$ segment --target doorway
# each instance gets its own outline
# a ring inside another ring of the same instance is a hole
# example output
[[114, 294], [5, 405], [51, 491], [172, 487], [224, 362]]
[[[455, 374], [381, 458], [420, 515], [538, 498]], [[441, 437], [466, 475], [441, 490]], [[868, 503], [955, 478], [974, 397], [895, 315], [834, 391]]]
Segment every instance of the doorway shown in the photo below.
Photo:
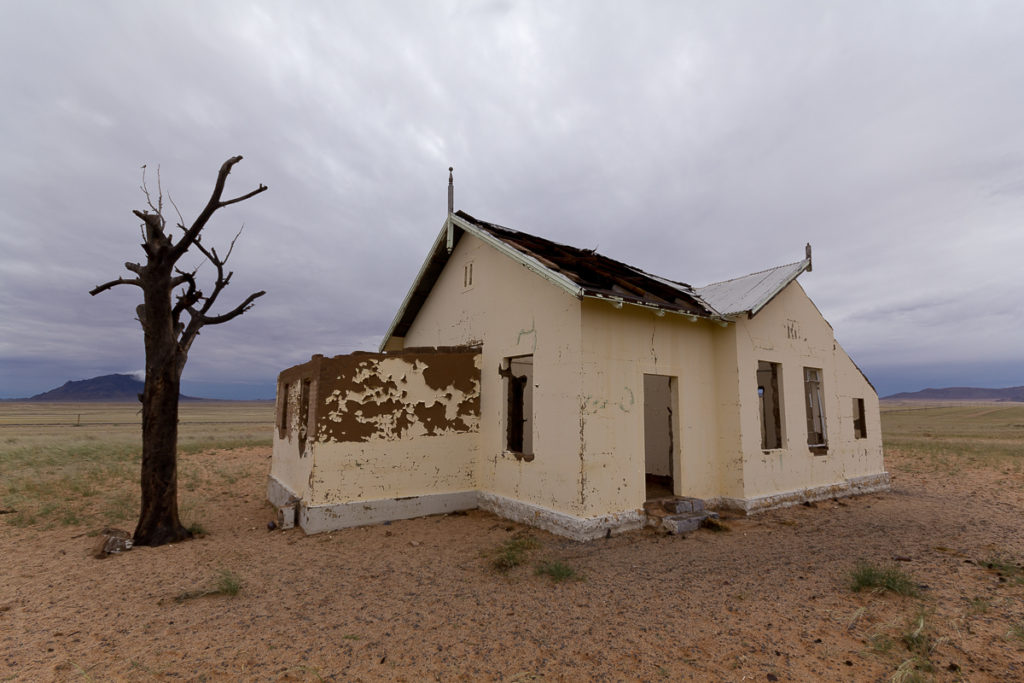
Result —
[[676, 377], [662, 375], [644, 374], [644, 444], [646, 500], [675, 496], [675, 413]]

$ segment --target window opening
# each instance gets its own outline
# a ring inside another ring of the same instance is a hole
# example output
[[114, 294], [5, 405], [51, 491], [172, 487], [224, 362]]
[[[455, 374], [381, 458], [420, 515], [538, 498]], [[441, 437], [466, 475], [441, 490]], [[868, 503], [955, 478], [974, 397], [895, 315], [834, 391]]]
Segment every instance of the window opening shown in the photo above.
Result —
[[288, 412], [290, 383], [283, 383], [280, 388], [278, 400], [278, 420], [279, 437], [284, 439], [289, 428], [289, 414]]
[[507, 358], [498, 373], [504, 378], [506, 401], [505, 449], [520, 458], [529, 461], [533, 459], [532, 437], [533, 427], [533, 356], [521, 356]]
[[464, 265], [464, 288], [469, 289], [473, 284], [473, 262], [470, 262]]
[[807, 421], [807, 442], [809, 446], [821, 448], [827, 447], [827, 438], [825, 424], [825, 415], [823, 402], [822, 379], [821, 369], [804, 367], [805, 402]]
[[300, 455], [304, 453], [306, 444], [308, 427], [307, 426], [309, 411], [310, 389], [311, 379], [303, 379], [301, 383], [299, 404], [298, 427], [299, 450]]
[[867, 437], [865, 409], [863, 398], [853, 398], [853, 416], [854, 434], [856, 439], [862, 439]]
[[757, 387], [760, 406], [761, 426], [761, 441], [763, 450], [779, 449], [783, 447], [782, 408], [780, 385], [780, 364], [759, 360], [757, 372]]

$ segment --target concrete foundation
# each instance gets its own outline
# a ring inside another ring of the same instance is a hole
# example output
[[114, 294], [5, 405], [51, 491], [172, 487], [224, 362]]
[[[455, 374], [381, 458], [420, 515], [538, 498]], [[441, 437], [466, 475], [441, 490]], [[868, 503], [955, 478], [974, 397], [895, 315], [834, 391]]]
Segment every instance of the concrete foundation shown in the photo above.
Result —
[[749, 514], [811, 502], [843, 497], [888, 491], [890, 487], [890, 476], [888, 472], [852, 478], [836, 484], [748, 499], [726, 498], [717, 498], [707, 501], [709, 506], [722, 509], [737, 510]]

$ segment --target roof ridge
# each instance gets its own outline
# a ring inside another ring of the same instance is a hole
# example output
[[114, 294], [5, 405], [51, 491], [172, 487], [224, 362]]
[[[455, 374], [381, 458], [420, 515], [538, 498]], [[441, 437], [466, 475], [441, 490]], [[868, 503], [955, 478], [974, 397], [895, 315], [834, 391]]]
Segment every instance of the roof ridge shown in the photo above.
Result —
[[716, 285], [732, 282], [754, 276], [785, 268], [796, 266], [803, 263], [808, 259], [803, 259], [801, 260], [768, 268], [732, 278], [727, 279], [706, 284], [704, 286], [695, 288], [695, 290], [699, 290]]
[[596, 249], [588, 249], [556, 241], [543, 236], [510, 228], [499, 224], [477, 218], [460, 209], [456, 214], [481, 226], [488, 226], [517, 235], [523, 235], [544, 241], [556, 246], [591, 256], [596, 256], [621, 266], [644, 276], [692, 291], [694, 287], [688, 283], [646, 271], [638, 267], [614, 258], [600, 252]]

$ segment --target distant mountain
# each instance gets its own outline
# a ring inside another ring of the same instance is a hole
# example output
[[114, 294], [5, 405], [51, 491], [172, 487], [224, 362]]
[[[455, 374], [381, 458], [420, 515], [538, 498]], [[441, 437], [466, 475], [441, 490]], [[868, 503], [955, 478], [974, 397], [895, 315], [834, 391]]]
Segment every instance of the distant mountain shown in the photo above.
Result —
[[[69, 381], [60, 387], [34, 396], [25, 400], [45, 402], [123, 402], [127, 401], [136, 402], [144, 387], [143, 382], [128, 374], [112, 374], [79, 381]], [[202, 400], [182, 395], [182, 400]]]
[[946, 401], [957, 400], [964, 401], [971, 400], [1024, 402], [1024, 386], [995, 389], [987, 388], [956, 387], [936, 389], [930, 388], [915, 392], [904, 392], [885, 397], [884, 400], [935, 400]]

